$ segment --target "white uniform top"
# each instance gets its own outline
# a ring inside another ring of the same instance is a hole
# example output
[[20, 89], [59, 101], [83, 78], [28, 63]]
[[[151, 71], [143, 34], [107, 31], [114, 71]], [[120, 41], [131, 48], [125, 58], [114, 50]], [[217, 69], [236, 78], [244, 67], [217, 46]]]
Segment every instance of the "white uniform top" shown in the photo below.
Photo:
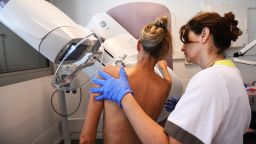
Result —
[[243, 134], [249, 126], [251, 118], [251, 112], [248, 97], [239, 71], [232, 62], [231, 60], [222, 60], [216, 62], [214, 66], [203, 70], [198, 73], [192, 78], [187, 86], [186, 91], [177, 104], [174, 110], [169, 116], [165, 126], [165, 132], [180, 142], [192, 144], [196, 143], [217, 144], [243, 144]]

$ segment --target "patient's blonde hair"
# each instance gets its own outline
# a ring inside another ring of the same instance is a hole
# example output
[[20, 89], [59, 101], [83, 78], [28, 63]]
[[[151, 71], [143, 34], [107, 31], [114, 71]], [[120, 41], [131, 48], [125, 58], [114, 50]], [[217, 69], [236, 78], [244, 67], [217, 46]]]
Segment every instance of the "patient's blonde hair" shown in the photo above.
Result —
[[168, 24], [168, 17], [166, 16], [161, 16], [163, 17], [158, 17], [155, 22], [147, 25], [143, 28], [140, 39], [141, 42], [145, 51], [157, 59], [162, 59], [167, 55], [170, 48], [172, 48], [171, 35], [167, 28]]

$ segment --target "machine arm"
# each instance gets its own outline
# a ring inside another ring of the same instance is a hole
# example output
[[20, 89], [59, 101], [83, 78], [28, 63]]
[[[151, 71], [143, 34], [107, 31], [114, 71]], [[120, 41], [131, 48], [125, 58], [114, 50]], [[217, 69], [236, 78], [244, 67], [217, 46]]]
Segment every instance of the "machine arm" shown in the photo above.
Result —
[[239, 51], [235, 53], [234, 54], [234, 59], [232, 59], [236, 62], [250, 65], [256, 65], [256, 62], [247, 60], [243, 60], [236, 57], [244, 56], [245, 53], [256, 45], [256, 39], [250, 43], [245, 47]]

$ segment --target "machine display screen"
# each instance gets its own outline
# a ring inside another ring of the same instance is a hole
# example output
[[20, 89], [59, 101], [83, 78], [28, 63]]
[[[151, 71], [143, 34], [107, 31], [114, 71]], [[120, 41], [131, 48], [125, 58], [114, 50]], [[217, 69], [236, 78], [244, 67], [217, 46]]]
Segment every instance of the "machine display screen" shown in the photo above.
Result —
[[[76, 61], [80, 59], [81, 57], [82, 56], [83, 56], [86, 49], [87, 49], [88, 45], [80, 44], [75, 50], [75, 51], [70, 54], [65, 61]], [[61, 62], [71, 47], [67, 50], [66, 51], [62, 56], [60, 59]], [[73, 46], [76, 44], [71, 45]]]

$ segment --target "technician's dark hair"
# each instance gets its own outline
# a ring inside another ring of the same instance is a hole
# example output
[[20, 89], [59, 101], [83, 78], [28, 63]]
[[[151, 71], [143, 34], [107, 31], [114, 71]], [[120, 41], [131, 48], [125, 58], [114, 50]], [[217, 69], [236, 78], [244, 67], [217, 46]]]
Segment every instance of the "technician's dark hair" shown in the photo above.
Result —
[[223, 17], [221, 17], [218, 13], [212, 12], [200, 12], [199, 14], [194, 17], [185, 25], [183, 25], [180, 29], [180, 38], [183, 43], [189, 43], [188, 35], [189, 31], [192, 31], [196, 34], [201, 34], [203, 29], [206, 27], [210, 29], [210, 33], [212, 34], [214, 43], [217, 48], [219, 49], [219, 53], [221, 53], [225, 50], [230, 47], [231, 43], [231, 41], [236, 41], [238, 37], [238, 36], [242, 35], [242, 31], [237, 27], [239, 21], [235, 20], [235, 15], [231, 12], [225, 13]]
[[166, 16], [160, 16], [162, 17], [158, 17], [154, 23], [149, 24], [144, 27], [141, 33], [140, 41], [143, 46], [143, 49], [150, 55], [159, 60], [159, 59], [163, 59], [168, 53], [169, 51], [172, 47], [171, 35], [168, 29], [168, 17]]

